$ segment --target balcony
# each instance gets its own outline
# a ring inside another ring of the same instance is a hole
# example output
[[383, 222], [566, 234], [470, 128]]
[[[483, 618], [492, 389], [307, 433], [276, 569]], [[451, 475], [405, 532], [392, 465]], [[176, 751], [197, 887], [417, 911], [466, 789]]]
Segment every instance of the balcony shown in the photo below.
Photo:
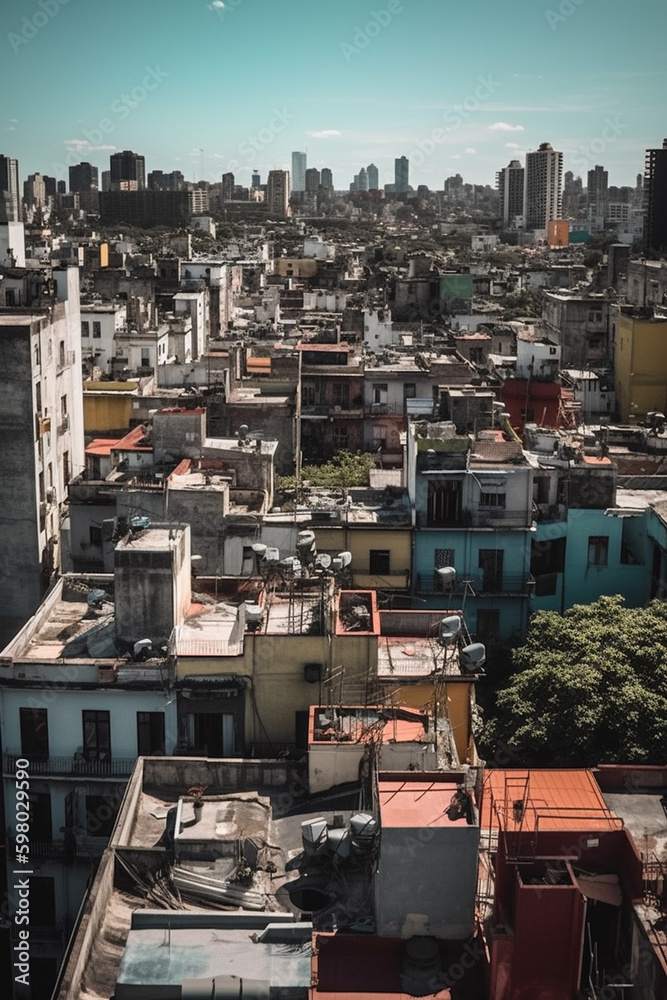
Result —
[[467, 577], [457, 578], [451, 591], [447, 588], [443, 588], [440, 578], [436, 573], [427, 574], [421, 573], [416, 574], [416, 592], [422, 594], [440, 594], [443, 598], [454, 597], [460, 598], [489, 596], [528, 597], [533, 593], [535, 586], [535, 578], [530, 574], [512, 574], [504, 573], [495, 575], [478, 572]]
[[504, 529], [517, 528], [530, 529], [534, 517], [531, 510], [510, 510], [499, 508], [478, 508], [474, 510], [462, 510], [456, 514], [447, 517], [431, 518], [423, 511], [417, 513], [417, 523], [419, 527], [438, 528], [493, 528]]
[[[66, 853], [64, 840], [54, 840], [42, 841], [33, 839], [31, 834], [30, 841], [30, 859], [38, 858], [43, 860], [64, 858]], [[16, 849], [17, 843], [15, 837], [8, 837], [8, 847], [10, 857], [16, 857]]]
[[[118, 758], [102, 760], [87, 760], [83, 755], [77, 754], [72, 757], [57, 757], [51, 756], [41, 759], [30, 756], [30, 772], [34, 775], [89, 777], [96, 778], [128, 778], [131, 774], [136, 762], [136, 758]], [[3, 775], [10, 777], [15, 776], [17, 760], [22, 759], [21, 755], [3, 754]]]

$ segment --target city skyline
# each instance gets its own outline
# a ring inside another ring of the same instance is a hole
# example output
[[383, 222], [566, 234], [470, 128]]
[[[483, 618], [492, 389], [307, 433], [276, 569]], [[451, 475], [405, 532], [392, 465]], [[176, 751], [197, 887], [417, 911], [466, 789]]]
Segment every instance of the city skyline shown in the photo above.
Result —
[[[597, 164], [604, 164], [613, 185], [632, 185], [644, 165], [644, 149], [660, 147], [667, 129], [660, 103], [667, 75], [660, 49], [667, 9], [651, 0], [639, 0], [629, 19], [620, 0], [566, 0], [538, 10], [533, 0], [510, 0], [502, 5], [486, 0], [463, 10], [436, 0], [382, 0], [365, 10], [354, 0], [217, 0], [190, 5], [186, 13], [172, 0], [133, 5], [121, 0], [110, 11], [97, 2], [79, 6], [60, 0], [18, 0], [7, 20], [5, 63], [12, 86], [6, 100], [2, 153], [18, 159], [22, 178], [35, 172], [66, 179], [69, 166], [84, 160], [107, 170], [110, 153], [132, 148], [146, 157], [146, 170], [181, 170], [187, 179], [216, 182], [230, 169], [241, 184], [249, 184], [252, 170], [289, 169], [293, 150], [307, 151], [308, 166], [332, 169], [337, 189], [345, 189], [358, 171], [372, 162], [378, 165], [381, 186], [392, 182], [396, 157], [410, 160], [410, 185], [441, 189], [445, 178], [460, 172], [467, 182], [493, 185], [496, 171], [547, 141], [564, 154], [564, 169], [583, 177]], [[55, 91], [68, 52], [73, 55], [75, 87], [67, 87], [45, 106], [45, 85], [52, 79]], [[500, 40], [512, 32], [514, 60]]]

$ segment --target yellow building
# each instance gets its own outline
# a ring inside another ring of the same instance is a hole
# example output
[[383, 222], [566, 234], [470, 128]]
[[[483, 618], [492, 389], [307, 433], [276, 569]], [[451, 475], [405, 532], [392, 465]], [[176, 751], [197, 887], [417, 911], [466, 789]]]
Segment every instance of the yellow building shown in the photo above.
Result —
[[655, 319], [648, 311], [621, 306], [614, 308], [612, 316], [615, 351], [616, 402], [620, 421], [625, 422], [631, 419], [644, 419], [649, 411], [667, 412], [667, 319]]
[[138, 394], [136, 383], [128, 382], [84, 382], [83, 389], [84, 431], [87, 437], [96, 436], [106, 436], [115, 432], [124, 433], [130, 425], [133, 409], [133, 400]]

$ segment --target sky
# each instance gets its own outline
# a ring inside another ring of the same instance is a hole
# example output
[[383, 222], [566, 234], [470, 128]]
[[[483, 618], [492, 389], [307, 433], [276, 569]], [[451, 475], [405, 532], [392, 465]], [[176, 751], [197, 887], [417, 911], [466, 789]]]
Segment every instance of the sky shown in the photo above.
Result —
[[146, 170], [181, 170], [188, 180], [218, 181], [230, 169], [239, 183], [248, 184], [252, 170], [290, 169], [292, 150], [306, 150], [309, 166], [332, 168], [336, 189], [345, 189], [360, 168], [374, 162], [380, 170], [380, 185], [393, 182], [395, 156], [410, 159], [410, 184], [442, 189], [445, 178], [459, 172], [467, 182], [494, 185], [496, 171], [546, 141], [564, 154], [564, 169], [582, 177], [599, 162], [609, 170], [609, 184], [635, 184], [647, 147], [660, 147], [667, 132], [667, 62], [664, 51], [667, 17], [666, 0], [411, 0], [173, 0], [10, 0], [3, 10], [0, 154], [18, 158], [22, 180], [33, 171], [66, 179], [68, 165], [85, 159], [106, 170], [110, 151], [130, 149], [146, 156]]

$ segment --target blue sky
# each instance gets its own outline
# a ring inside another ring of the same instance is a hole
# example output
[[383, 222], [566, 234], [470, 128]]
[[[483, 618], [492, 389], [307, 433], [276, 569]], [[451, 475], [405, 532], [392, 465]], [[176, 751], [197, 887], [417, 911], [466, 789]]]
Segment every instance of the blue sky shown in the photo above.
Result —
[[129, 148], [146, 155], [147, 169], [182, 170], [187, 179], [219, 180], [223, 171], [233, 169], [239, 183], [249, 183], [251, 169], [289, 168], [292, 149], [307, 149], [309, 166], [332, 167], [336, 188], [346, 188], [359, 167], [376, 162], [382, 183], [393, 181], [393, 158], [406, 154], [411, 160], [410, 183], [442, 188], [444, 178], [459, 171], [466, 181], [493, 184], [496, 170], [547, 140], [565, 153], [565, 168], [580, 174], [600, 162], [609, 169], [610, 183], [634, 184], [648, 146], [660, 146], [667, 133], [667, 61], [664, 55], [667, 14], [666, 0], [497, 0], [224, 0], [47, 0], [13, 0], [3, 11], [1, 153], [18, 157], [22, 177], [35, 171], [64, 178], [67, 164], [87, 159], [106, 170], [110, 151]]

